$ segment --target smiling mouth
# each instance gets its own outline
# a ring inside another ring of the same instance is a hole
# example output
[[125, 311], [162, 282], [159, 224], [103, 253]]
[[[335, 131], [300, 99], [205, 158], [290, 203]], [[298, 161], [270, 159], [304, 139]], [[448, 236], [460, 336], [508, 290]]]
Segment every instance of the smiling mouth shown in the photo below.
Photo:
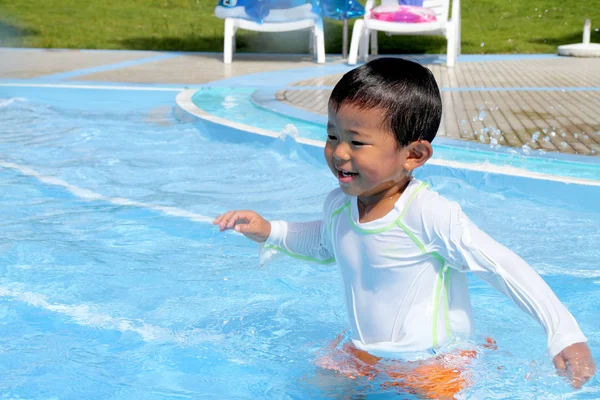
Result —
[[346, 183], [352, 181], [357, 175], [358, 177], [358, 173], [355, 173], [343, 170], [338, 170], [338, 179], [342, 182]]
[[359, 174], [347, 171], [342, 170], [338, 170], [338, 174], [342, 177], [349, 177], [358, 175]]

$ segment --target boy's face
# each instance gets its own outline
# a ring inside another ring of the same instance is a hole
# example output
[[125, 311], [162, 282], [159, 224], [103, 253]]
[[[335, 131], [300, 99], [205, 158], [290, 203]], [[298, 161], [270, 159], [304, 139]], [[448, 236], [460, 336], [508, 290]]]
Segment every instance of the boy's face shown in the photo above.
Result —
[[343, 105], [336, 113], [330, 106], [328, 114], [328, 137], [324, 151], [327, 162], [331, 171], [338, 179], [339, 185], [344, 193], [351, 196], [371, 196], [383, 192], [395, 184], [406, 179], [407, 173], [404, 167], [409, 152], [404, 148], [398, 148], [394, 135], [382, 127], [384, 113], [379, 109], [360, 109], [352, 105]]

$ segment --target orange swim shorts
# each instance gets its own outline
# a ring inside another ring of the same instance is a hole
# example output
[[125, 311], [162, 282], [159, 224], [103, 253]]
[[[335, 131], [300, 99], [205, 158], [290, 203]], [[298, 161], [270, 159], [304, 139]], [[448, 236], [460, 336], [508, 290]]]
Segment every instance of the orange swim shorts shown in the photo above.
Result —
[[[362, 377], [370, 379], [381, 376], [384, 380], [383, 387], [395, 387], [405, 392], [415, 394], [421, 397], [433, 399], [454, 399], [456, 394], [462, 390], [468, 388], [471, 384], [467, 370], [471, 360], [477, 356], [477, 350], [464, 350], [453, 353], [435, 356], [430, 359], [419, 361], [388, 361], [382, 363], [382, 359], [357, 348], [349, 341], [340, 348], [334, 349], [332, 353], [317, 360], [317, 364], [322, 368], [336, 371], [351, 379]], [[483, 347], [492, 349], [496, 349], [496, 342], [488, 337]]]

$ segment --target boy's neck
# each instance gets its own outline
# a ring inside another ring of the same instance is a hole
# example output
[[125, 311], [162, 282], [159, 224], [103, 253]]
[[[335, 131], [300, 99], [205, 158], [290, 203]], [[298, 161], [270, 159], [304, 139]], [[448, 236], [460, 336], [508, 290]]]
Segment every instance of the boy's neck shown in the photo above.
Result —
[[362, 196], [358, 196], [357, 203], [359, 214], [359, 223], [368, 222], [376, 220], [388, 214], [393, 209], [396, 202], [400, 197], [412, 179], [412, 176], [406, 176], [401, 181], [395, 182], [387, 188], [372, 195]]

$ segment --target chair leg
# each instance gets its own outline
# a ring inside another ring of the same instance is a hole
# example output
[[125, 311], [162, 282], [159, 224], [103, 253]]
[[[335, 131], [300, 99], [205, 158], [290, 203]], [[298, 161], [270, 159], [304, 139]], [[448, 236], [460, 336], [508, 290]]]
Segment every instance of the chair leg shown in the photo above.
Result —
[[374, 30], [372, 31], [371, 32], [371, 54], [375, 56], [378, 55], [378, 31]]
[[225, 18], [224, 36], [224, 40], [223, 61], [225, 64], [229, 64], [232, 62], [233, 42], [234, 44], [235, 27], [234, 20], [229, 18]]
[[364, 25], [364, 19], [357, 19], [354, 23], [351, 40], [350, 48], [348, 58], [348, 65], [355, 65], [357, 62], [359, 47], [362, 37], [362, 29]]
[[369, 49], [370, 31], [365, 27], [363, 27], [362, 32], [359, 51], [359, 59], [366, 62], [368, 59], [369, 53]]
[[459, 17], [456, 21], [456, 28], [455, 33], [457, 50], [456, 51], [456, 56], [458, 57], [461, 53], [461, 23], [460, 14]]
[[456, 29], [455, 24], [452, 20], [448, 25], [446, 34], [447, 40], [447, 67], [452, 67], [455, 65], [457, 48], [456, 45]]
[[322, 20], [320, 19], [315, 22], [314, 30], [315, 34], [314, 35], [314, 39], [316, 46], [317, 63], [321, 64], [325, 62], [325, 47], [324, 34]]
[[234, 27], [232, 38], [232, 53], [233, 55], [236, 51], [236, 40], [237, 28]]

